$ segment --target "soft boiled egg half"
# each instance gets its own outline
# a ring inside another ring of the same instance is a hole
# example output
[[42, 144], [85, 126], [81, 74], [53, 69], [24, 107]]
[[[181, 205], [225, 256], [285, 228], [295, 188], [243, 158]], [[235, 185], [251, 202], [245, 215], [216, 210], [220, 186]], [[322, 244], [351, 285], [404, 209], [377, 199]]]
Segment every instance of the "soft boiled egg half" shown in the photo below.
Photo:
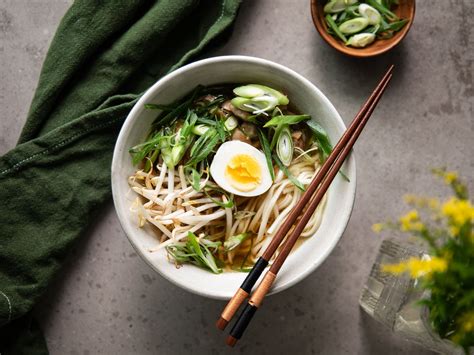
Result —
[[264, 153], [249, 144], [239, 141], [229, 141], [222, 144], [217, 151], [211, 164], [210, 169], [211, 176], [218, 185], [223, 189], [233, 194], [247, 197], [260, 195], [266, 192], [272, 186], [272, 181]]

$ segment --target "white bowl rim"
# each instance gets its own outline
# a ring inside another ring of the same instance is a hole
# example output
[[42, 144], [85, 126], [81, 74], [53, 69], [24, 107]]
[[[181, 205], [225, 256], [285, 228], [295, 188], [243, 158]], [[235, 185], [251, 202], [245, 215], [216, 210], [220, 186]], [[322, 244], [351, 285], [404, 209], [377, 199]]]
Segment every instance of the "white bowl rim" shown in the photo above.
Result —
[[[202, 288], [192, 287], [185, 283], [181, 283], [164, 273], [144, 255], [142, 249], [131, 236], [133, 233], [122, 220], [126, 220], [118, 206], [118, 190], [117, 192], [115, 181], [121, 175], [115, 173], [118, 165], [118, 159], [120, 147], [124, 145], [125, 136], [128, 129], [133, 123], [133, 119], [137, 112], [144, 104], [150, 100], [157, 88], [176, 77], [203, 65], [221, 62], [244, 62], [271, 67], [278, 71], [283, 71], [312, 88], [331, 111], [335, 119], [335, 124], [344, 132], [346, 127], [340, 115], [328, 98], [322, 92], [322, 91], [311, 82], [300, 74], [285, 66], [266, 59], [252, 56], [238, 55], [223, 55], [200, 60], [193, 62], [175, 70], [165, 75], [149, 88], [145, 92], [133, 107], [127, 116], [122, 126], [117, 139], [113, 154], [111, 169], [111, 182], [114, 205], [120, 224], [132, 246], [140, 257], [156, 272], [169, 281], [177, 286], [190, 292], [205, 297], [222, 300], [227, 300], [231, 298], [227, 295], [208, 291]], [[356, 165], [354, 155], [351, 153], [347, 159], [351, 161], [352, 171], [349, 189], [348, 193], [351, 203], [345, 210], [341, 212], [340, 218], [341, 222], [335, 230], [334, 233], [337, 237], [333, 239], [331, 244], [316, 262], [309, 265], [304, 271], [294, 276], [287, 281], [283, 283], [274, 284], [268, 295], [275, 294], [292, 286], [305, 278], [310, 274], [325, 261], [335, 247], [342, 236], [347, 226], [354, 206], [356, 190]]]

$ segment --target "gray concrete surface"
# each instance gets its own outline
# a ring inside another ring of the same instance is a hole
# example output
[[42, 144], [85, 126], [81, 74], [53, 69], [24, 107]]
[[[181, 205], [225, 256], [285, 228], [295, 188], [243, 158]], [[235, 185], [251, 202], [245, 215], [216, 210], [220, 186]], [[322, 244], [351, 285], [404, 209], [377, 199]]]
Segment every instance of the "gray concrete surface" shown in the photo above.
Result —
[[[430, 176], [429, 168], [445, 165], [459, 170], [472, 181], [473, 171], [473, 45], [472, 29], [473, 4], [471, 0], [442, 0], [418, 1], [416, 20], [406, 40], [390, 53], [373, 59], [359, 60], [343, 57], [325, 44], [314, 29], [309, 10], [309, 0], [253, 0], [243, 4], [232, 38], [225, 46], [211, 54], [244, 54], [262, 57], [287, 65], [305, 76], [322, 89], [340, 112], [346, 122], [350, 121], [388, 64], [395, 63], [397, 68], [393, 81], [356, 148], [358, 191], [353, 215], [344, 236], [332, 254], [320, 268], [301, 283], [267, 300], [241, 343], [231, 352], [224, 344], [224, 336], [214, 328], [214, 322], [224, 303], [195, 296], [179, 289], [157, 275], [136, 255], [121, 229], [111, 203], [104, 211], [88, 235], [75, 248], [64, 271], [36, 309], [52, 354], [183, 354], [192, 352], [201, 354], [239, 353], [258, 354], [424, 354], [423, 350], [394, 336], [362, 313], [358, 306], [358, 296], [382, 239], [371, 232], [371, 224], [402, 212], [404, 208], [400, 198], [405, 192], [440, 193], [445, 190]], [[56, 27], [71, 1], [54, 1], [0, 0], [0, 105], [2, 112], [0, 123], [0, 155], [15, 145], [33, 94], [42, 62]]]

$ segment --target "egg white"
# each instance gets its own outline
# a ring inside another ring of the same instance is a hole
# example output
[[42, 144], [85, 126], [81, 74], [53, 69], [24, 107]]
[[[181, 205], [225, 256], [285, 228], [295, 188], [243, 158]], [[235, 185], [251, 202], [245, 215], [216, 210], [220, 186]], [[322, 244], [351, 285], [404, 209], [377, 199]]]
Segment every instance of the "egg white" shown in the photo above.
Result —
[[[264, 153], [249, 144], [239, 141], [229, 141], [222, 144], [217, 151], [211, 164], [210, 169], [210, 173], [213, 179], [220, 187], [228, 192], [236, 195], [248, 197], [257, 196], [263, 194], [271, 187], [272, 181]], [[256, 160], [261, 170], [261, 181], [256, 187], [256, 188], [250, 191], [241, 191], [232, 186], [225, 174], [226, 168], [227, 166], [234, 157], [241, 154], [245, 154], [250, 156]]]

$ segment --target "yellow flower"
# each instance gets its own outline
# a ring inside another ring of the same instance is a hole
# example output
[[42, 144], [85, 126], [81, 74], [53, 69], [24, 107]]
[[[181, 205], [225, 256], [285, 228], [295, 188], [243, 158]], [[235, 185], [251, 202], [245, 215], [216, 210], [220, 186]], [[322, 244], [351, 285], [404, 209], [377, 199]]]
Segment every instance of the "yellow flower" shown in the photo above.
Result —
[[418, 197], [416, 195], [410, 194], [405, 194], [403, 197], [405, 203], [410, 204], [416, 204], [417, 200], [418, 202]]
[[381, 223], [377, 223], [372, 225], [372, 229], [375, 233], [379, 233], [384, 229], [384, 225]]
[[444, 182], [449, 185], [450, 184], [451, 184], [458, 179], [458, 175], [457, 172], [453, 171], [446, 171], [448, 172], [444, 172], [443, 176], [444, 178]]
[[418, 258], [413, 257], [397, 264], [388, 264], [382, 265], [382, 271], [394, 274], [400, 274], [405, 272], [409, 272], [412, 278], [416, 278], [429, 275], [434, 272], [444, 272], [447, 268], [447, 262], [445, 259], [437, 257], [431, 257], [431, 258], [422, 260]]
[[430, 198], [429, 200], [428, 198], [428, 204], [429, 208], [432, 208], [430, 209], [435, 210], [439, 208], [440, 203], [438, 199], [434, 198]]
[[460, 227], [458, 226], [450, 226], [449, 229], [449, 234], [453, 237], [455, 237], [459, 235], [460, 231]]
[[457, 226], [461, 226], [470, 221], [474, 220], [474, 208], [468, 200], [461, 200], [453, 196], [451, 199], [444, 203], [441, 210], [443, 214], [449, 218], [453, 225]]
[[403, 231], [420, 231], [422, 230], [424, 226], [421, 222], [419, 218], [418, 211], [414, 210], [409, 211], [406, 215], [401, 217], [399, 221], [400, 221], [401, 229]]
[[459, 318], [457, 323], [461, 326], [462, 330], [469, 333], [470, 332], [474, 331], [474, 311], [471, 311], [464, 314], [460, 317]]
[[410, 194], [406, 194], [403, 198], [405, 202], [406, 203], [410, 205], [415, 206], [419, 208], [428, 208], [432, 210], [437, 210], [439, 207], [440, 203], [438, 199], [436, 198], [429, 198], [421, 197], [414, 195]]
[[381, 269], [383, 273], [384, 272], [394, 274], [401, 274], [407, 271], [408, 271], [408, 263], [406, 262], [401, 262], [397, 264], [383, 264]]

